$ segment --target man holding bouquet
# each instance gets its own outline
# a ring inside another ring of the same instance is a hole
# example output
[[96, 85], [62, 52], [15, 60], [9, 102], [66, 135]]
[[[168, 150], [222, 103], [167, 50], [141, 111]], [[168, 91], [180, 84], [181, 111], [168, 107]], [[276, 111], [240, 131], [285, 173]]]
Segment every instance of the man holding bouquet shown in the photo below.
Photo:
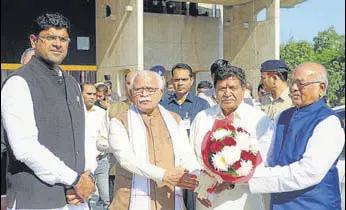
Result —
[[271, 193], [271, 210], [304, 210], [308, 209], [319, 210], [341, 210], [341, 198], [340, 194], [338, 172], [336, 166], [337, 160], [343, 148], [345, 135], [342, 125], [335, 112], [330, 109], [326, 104], [324, 98], [327, 88], [328, 82], [326, 69], [321, 65], [317, 63], [305, 63], [298, 66], [293, 74], [292, 81], [292, 85], [290, 90], [292, 101], [295, 107], [286, 110], [281, 113], [276, 120], [275, 130], [272, 143], [267, 162], [270, 167], [258, 167], [253, 177], [249, 182], [249, 186], [252, 193]]
[[[212, 107], [199, 113], [196, 117], [191, 127], [190, 142], [194, 147], [197, 157], [208, 173], [214, 177], [215, 173], [209, 173], [212, 170], [226, 174], [232, 172], [235, 178], [239, 172], [238, 177], [247, 175], [250, 171], [244, 173], [246, 166], [251, 161], [240, 161], [240, 157], [247, 156], [254, 156], [249, 145], [257, 145], [256, 153], [259, 150], [264, 161], [269, 147], [272, 134], [272, 128], [270, 119], [265, 113], [249, 105], [242, 102], [243, 100], [246, 87], [245, 72], [240, 68], [230, 65], [220, 66], [220, 68], [215, 72], [214, 81], [214, 85], [216, 93], [216, 100], [218, 105]], [[238, 184], [232, 189], [234, 185], [228, 182], [223, 182], [218, 179], [219, 182], [208, 192], [215, 193], [213, 199], [201, 198], [201, 193], [198, 195], [197, 210], [211, 209], [218, 210], [254, 210], [264, 210], [264, 205], [263, 200], [261, 195], [251, 194], [247, 186], [242, 184]], [[236, 130], [230, 131], [226, 131], [217, 125], [222, 124], [229, 128], [237, 128]], [[205, 141], [208, 137], [212, 138], [212, 143], [205, 149]], [[239, 157], [237, 162], [233, 161], [234, 164], [227, 165], [227, 162], [232, 162], [237, 152]], [[208, 157], [205, 162], [205, 154], [209, 152], [214, 155]], [[247, 138], [235, 138], [238, 134]], [[248, 147], [246, 152], [240, 149]], [[253, 143], [246, 143], [250, 138]], [[256, 164], [250, 167], [251, 172]], [[226, 139], [221, 133], [226, 133]], [[204, 183], [200, 181], [199, 185], [202, 186]], [[209, 135], [212, 130], [213, 134]], [[222, 150], [230, 150], [225, 152]]]

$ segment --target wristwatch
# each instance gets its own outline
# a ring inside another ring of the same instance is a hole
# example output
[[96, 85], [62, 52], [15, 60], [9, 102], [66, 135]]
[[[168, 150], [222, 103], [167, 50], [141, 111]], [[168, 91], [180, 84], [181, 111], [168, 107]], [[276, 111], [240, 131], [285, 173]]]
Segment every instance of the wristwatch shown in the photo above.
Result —
[[89, 175], [90, 179], [91, 177], [94, 184], [95, 184], [96, 180], [96, 178], [94, 174], [92, 173], [90, 173]]

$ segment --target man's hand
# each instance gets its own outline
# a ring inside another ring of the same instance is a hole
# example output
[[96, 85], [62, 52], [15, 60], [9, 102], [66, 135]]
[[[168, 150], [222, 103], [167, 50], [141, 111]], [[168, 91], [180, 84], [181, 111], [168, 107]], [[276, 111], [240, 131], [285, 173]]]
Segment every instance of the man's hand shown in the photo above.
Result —
[[233, 189], [234, 187], [235, 186], [231, 183], [227, 182], [224, 182], [220, 184], [216, 187], [214, 192], [217, 194], [221, 193], [222, 192], [227, 189]]
[[79, 181], [74, 187], [75, 190], [77, 195], [86, 201], [91, 194], [96, 191], [96, 188], [94, 182], [93, 184], [93, 179], [89, 176], [91, 172], [92, 171], [88, 170], [87, 171], [80, 175], [80, 179]]
[[81, 197], [77, 195], [76, 191], [73, 189], [68, 189], [66, 192], [66, 200], [68, 204], [79, 206], [80, 204], [84, 202], [83, 198], [81, 198]]
[[202, 199], [198, 198], [198, 195], [196, 196], [198, 201], [204, 206], [207, 208], [213, 207], [212, 206], [211, 202], [207, 199]]
[[177, 186], [184, 189], [193, 190], [198, 186], [198, 181], [194, 178], [195, 176], [188, 173], [188, 171], [182, 168], [174, 168], [176, 169], [166, 170], [166, 171], [164, 175], [163, 181], [170, 184]]

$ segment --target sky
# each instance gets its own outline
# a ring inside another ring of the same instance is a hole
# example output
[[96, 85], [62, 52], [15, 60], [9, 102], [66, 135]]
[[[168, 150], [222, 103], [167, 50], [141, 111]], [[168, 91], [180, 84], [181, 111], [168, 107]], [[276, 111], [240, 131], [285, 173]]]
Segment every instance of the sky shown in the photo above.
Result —
[[286, 43], [292, 36], [295, 41], [304, 40], [312, 42], [314, 36], [316, 36], [319, 32], [329, 28], [329, 26], [334, 26], [336, 30], [339, 34], [345, 34], [345, 0], [309, 0], [297, 5], [293, 8], [288, 9], [282, 8], [280, 11], [280, 43], [282, 44]]

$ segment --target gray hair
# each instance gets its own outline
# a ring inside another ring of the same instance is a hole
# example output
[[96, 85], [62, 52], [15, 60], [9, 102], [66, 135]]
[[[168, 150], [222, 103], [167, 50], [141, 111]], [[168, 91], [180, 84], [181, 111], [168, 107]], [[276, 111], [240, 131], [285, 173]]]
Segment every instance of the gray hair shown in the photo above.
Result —
[[33, 49], [35, 48], [28, 48], [22, 53], [20, 63], [23, 64], [24, 58], [26, 55], [27, 57], [27, 54], [35, 50]]
[[138, 71], [133, 77], [130, 82], [130, 89], [132, 92], [133, 88], [135, 79], [140, 76], [146, 77], [150, 77], [150, 74], [156, 75], [155, 76], [158, 82], [159, 88], [159, 89], [163, 90], [164, 86], [163, 80], [161, 76], [157, 73], [152, 71], [144, 70], [142, 71]]

